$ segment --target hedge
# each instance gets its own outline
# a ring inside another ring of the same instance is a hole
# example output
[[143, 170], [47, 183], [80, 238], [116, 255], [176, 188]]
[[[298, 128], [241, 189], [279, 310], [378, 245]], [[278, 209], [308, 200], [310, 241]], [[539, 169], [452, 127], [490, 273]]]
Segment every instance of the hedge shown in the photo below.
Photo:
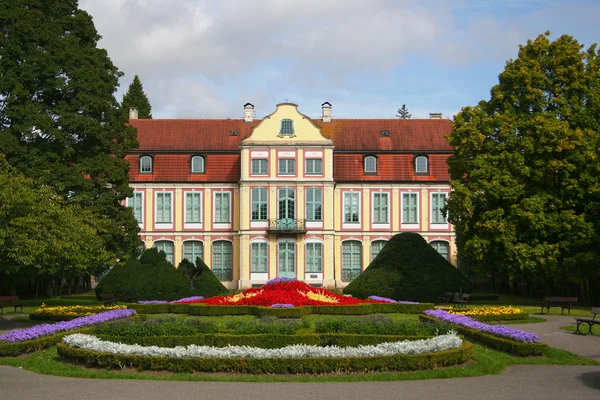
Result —
[[202, 346], [225, 347], [229, 345], [238, 346], [248, 346], [262, 348], [278, 348], [298, 344], [324, 346], [353, 347], [363, 345], [376, 345], [381, 343], [411, 340], [428, 339], [428, 336], [369, 335], [333, 333], [325, 334], [261, 334], [245, 335], [223, 334], [201, 334], [193, 336], [165, 336], [143, 337], [131, 337], [95, 334], [99, 339], [128, 344], [136, 344], [144, 346], [172, 347], [194, 345]]
[[522, 313], [518, 314], [512, 314], [492, 315], [472, 316], [468, 316], [481, 322], [498, 321], [506, 321], [521, 320], [525, 320], [529, 317], [529, 313]]
[[65, 360], [80, 362], [88, 366], [95, 366], [112, 369], [133, 368], [140, 370], [156, 370], [176, 372], [227, 372], [257, 374], [315, 374], [335, 372], [407, 371], [431, 369], [456, 365], [464, 363], [470, 359], [473, 346], [464, 340], [461, 348], [432, 353], [386, 356], [335, 358], [298, 358], [280, 359], [268, 358], [264, 359], [244, 358], [227, 359], [223, 358], [186, 358], [156, 357], [136, 355], [124, 355], [98, 352], [70, 347], [63, 343], [57, 343], [57, 349], [59, 356]]
[[[460, 325], [453, 324], [453, 327], [460, 333], [470, 338], [495, 349], [515, 355], [524, 357], [529, 356], [538, 356], [542, 355], [547, 347], [547, 344], [539, 343], [517, 342], [508, 338], [497, 336], [484, 332], [464, 327]], [[423, 322], [431, 323], [435, 323], [439, 322], [439, 319], [424, 315], [419, 315], [419, 319]]]
[[128, 308], [136, 310], [140, 314], [177, 313], [204, 316], [241, 315], [270, 316], [275, 316], [281, 318], [298, 318], [305, 315], [316, 314], [343, 315], [364, 315], [378, 313], [395, 313], [418, 314], [435, 306], [431, 303], [412, 304], [390, 303], [366, 304], [343, 306], [309, 306], [289, 308], [277, 308], [243, 305], [207, 305], [200, 303], [198, 304], [128, 304]]
[[67, 321], [86, 316], [86, 314], [77, 315], [73, 316], [62, 315], [40, 314], [33, 313], [29, 314], [29, 320], [42, 321], [47, 321], [54, 322]]
[[62, 338], [67, 335], [75, 333], [92, 333], [92, 328], [83, 328], [78, 330], [61, 332], [53, 335], [44, 336], [29, 340], [17, 342], [10, 342], [0, 341], [0, 357], [13, 356], [18, 356], [25, 353], [29, 353], [48, 348], [62, 341]]

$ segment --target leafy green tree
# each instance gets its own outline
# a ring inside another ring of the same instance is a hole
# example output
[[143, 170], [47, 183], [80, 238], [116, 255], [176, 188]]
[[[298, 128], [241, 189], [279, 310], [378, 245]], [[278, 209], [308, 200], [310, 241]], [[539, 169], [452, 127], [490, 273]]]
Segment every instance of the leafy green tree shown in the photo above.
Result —
[[[455, 152], [449, 160], [453, 192], [447, 207], [449, 219], [460, 235], [457, 245], [475, 272], [499, 281], [525, 282], [542, 291], [550, 284], [555, 291], [575, 291], [563, 284], [568, 280], [583, 287], [598, 285], [598, 235], [600, 231], [600, 164], [598, 160], [600, 145], [600, 57], [595, 44], [585, 50], [574, 38], [565, 35], [551, 42], [548, 32], [520, 47], [517, 59], [508, 61], [504, 71], [499, 76], [499, 83], [491, 89], [491, 98], [473, 107], [465, 107], [455, 118], [453, 130], [448, 139]], [[566, 269], [567, 263], [582, 252], [589, 253], [586, 273]], [[600, 286], [596, 286], [595, 294], [584, 290], [585, 297], [600, 296]]]
[[136, 108], [138, 112], [138, 118], [145, 119], [152, 119], [151, 106], [149, 101], [143, 89], [141, 81], [136, 74], [133, 80], [128, 89], [127, 93], [123, 96], [122, 103], [122, 107], [126, 110], [132, 107]]
[[128, 164], [124, 156], [137, 145], [135, 129], [126, 125], [127, 116], [120, 107], [114, 96], [121, 73], [112, 63], [104, 49], [97, 48], [99, 37], [90, 15], [79, 9], [77, 0], [2, 0], [0, 6], [0, 146], [10, 164], [29, 177], [49, 187], [68, 203], [77, 204], [91, 213], [90, 218], [102, 221], [103, 248], [113, 253], [113, 259], [125, 257], [139, 245], [139, 229], [132, 212], [123, 205], [124, 199], [132, 193], [128, 180]]
[[396, 118], [397, 117], [401, 119], [410, 119], [412, 116], [412, 114], [410, 114], [405, 104], [403, 104], [402, 107], [397, 110]]
[[68, 204], [47, 186], [38, 184], [31, 179], [16, 171], [0, 155], [0, 273], [14, 276], [24, 272], [31, 277], [32, 266], [38, 275], [67, 276], [76, 276], [89, 271], [92, 266], [106, 265], [114, 261], [113, 254], [106, 250], [101, 235], [107, 224], [101, 219], [93, 218], [90, 212], [77, 204]]

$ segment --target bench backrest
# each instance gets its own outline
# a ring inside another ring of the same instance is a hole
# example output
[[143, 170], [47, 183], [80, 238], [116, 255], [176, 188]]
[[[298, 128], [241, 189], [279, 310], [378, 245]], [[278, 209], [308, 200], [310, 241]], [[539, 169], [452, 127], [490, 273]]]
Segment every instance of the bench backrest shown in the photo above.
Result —
[[114, 294], [110, 293], [101, 293], [100, 296], [102, 298], [111, 298], [115, 297]]
[[544, 300], [548, 302], [565, 302], [574, 303], [578, 301], [578, 298], [576, 297], [566, 297], [548, 296], [550, 297], [545, 297], [545, 299]]
[[600, 307], [592, 307], [592, 311], [591, 309], [592, 314], [594, 314], [593, 319], [595, 319], [596, 315], [599, 314], [600, 314]]
[[0, 301], [18, 301], [19, 299], [19, 297], [17, 296], [0, 296]]

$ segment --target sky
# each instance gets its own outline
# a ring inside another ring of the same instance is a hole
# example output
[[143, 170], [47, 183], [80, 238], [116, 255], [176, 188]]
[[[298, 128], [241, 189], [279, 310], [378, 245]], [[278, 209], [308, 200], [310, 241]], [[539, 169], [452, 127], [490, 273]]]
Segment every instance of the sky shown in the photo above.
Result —
[[489, 99], [490, 88], [497, 83], [507, 60], [517, 58], [519, 46], [547, 31], [555, 38], [565, 34], [571, 35], [587, 48], [600, 38], [600, 0], [237, 0], [79, 0], [79, 6], [90, 14], [100, 35], [99, 47], [105, 48], [114, 64], [124, 73], [116, 97], [119, 102], [135, 75], [139, 76], [151, 104], [154, 118], [243, 118], [243, 104], [250, 102], [255, 106], [256, 117], [261, 118], [273, 112], [277, 103], [290, 102], [297, 104], [300, 112], [319, 119], [323, 101], [332, 103], [332, 118], [394, 118], [398, 108], [405, 104], [413, 118], [428, 118], [430, 112], [442, 112], [444, 118], [451, 118], [464, 107]]

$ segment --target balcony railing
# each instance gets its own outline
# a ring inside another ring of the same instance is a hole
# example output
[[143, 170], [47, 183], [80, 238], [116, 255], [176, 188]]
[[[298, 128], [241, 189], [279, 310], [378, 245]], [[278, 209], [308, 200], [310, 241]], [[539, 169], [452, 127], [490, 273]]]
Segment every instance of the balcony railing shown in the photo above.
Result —
[[283, 219], [269, 219], [269, 225], [267, 231], [269, 233], [306, 233], [305, 219], [294, 219], [287, 218]]

